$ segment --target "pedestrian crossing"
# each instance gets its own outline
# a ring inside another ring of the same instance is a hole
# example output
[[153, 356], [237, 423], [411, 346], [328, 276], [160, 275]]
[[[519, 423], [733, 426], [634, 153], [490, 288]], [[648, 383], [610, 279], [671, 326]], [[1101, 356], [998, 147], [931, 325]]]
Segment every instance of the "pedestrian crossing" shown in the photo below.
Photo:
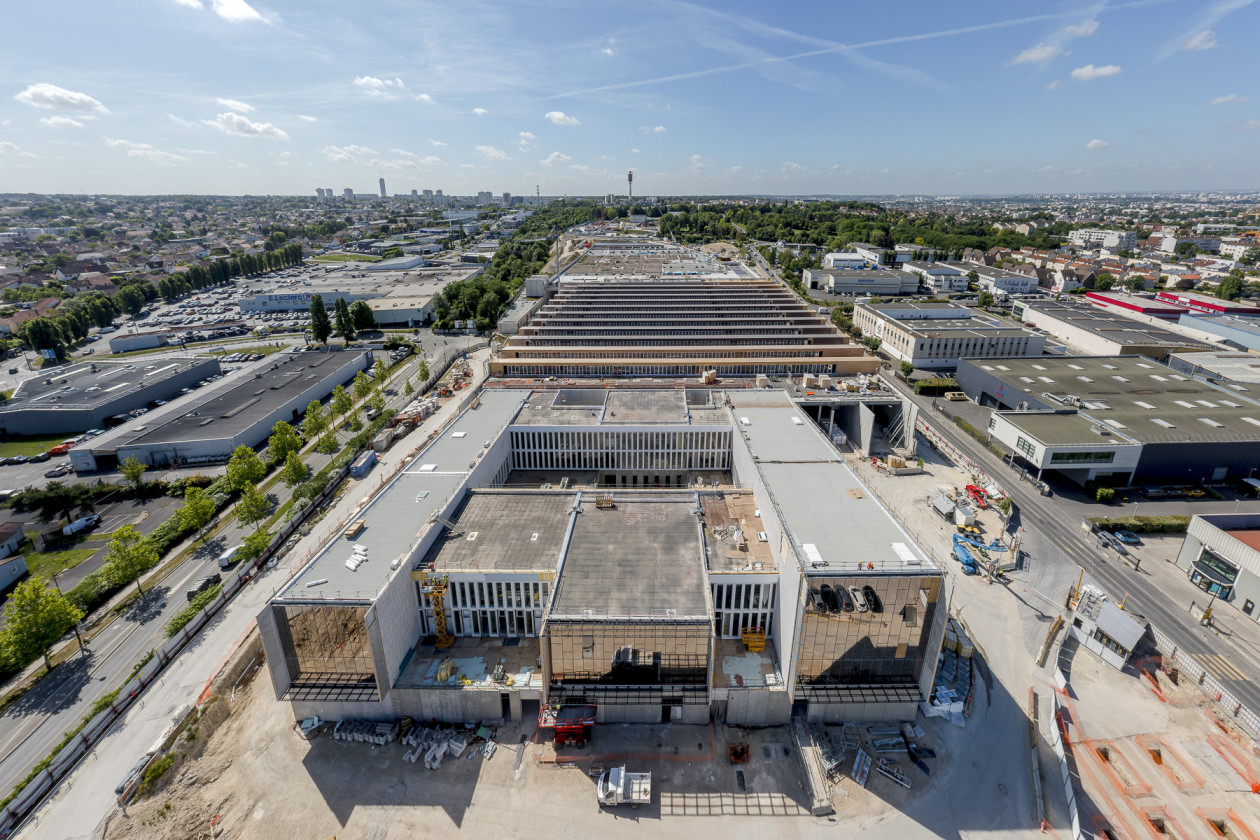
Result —
[[1230, 661], [1226, 656], [1219, 654], [1195, 654], [1193, 658], [1211, 675], [1219, 680], [1236, 681], [1247, 681], [1248, 677], [1234, 665]]

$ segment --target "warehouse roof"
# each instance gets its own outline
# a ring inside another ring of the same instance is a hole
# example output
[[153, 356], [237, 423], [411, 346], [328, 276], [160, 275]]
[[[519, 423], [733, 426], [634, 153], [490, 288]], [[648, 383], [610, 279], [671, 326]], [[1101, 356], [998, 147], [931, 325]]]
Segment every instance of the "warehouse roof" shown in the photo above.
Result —
[[1071, 304], [1060, 302], [1038, 300], [1027, 304], [1029, 309], [1122, 345], [1194, 347], [1207, 347], [1208, 345], [1153, 325], [1144, 324], [1121, 315], [1111, 315], [1095, 306], [1088, 304]]
[[1117, 430], [1092, 418], [1098, 416], [1092, 413], [1087, 415], [1072, 411], [1001, 412], [1002, 417], [1037, 441], [1049, 446], [1104, 446], [1109, 448], [1137, 444], [1120, 436]]
[[703, 548], [695, 497], [690, 495], [623, 493], [613, 495], [613, 507], [600, 509], [593, 494], [585, 494], [564, 558], [550, 613], [552, 617], [587, 618], [614, 616], [689, 618], [708, 616], [707, 586]]
[[85, 363], [56, 368], [24, 382], [0, 412], [37, 409], [91, 409], [124, 398], [141, 389], [196, 368], [205, 368], [201, 375], [208, 377], [220, 372], [218, 360], [183, 358], [165, 358], [124, 364], [112, 363]]
[[1169, 355], [1169, 366], [1183, 370], [1191, 370], [1194, 374], [1212, 379], [1221, 379], [1239, 383], [1260, 384], [1260, 355], [1237, 351], [1217, 352], [1209, 351], [1193, 352], [1187, 351]]
[[542, 390], [531, 393], [513, 424], [518, 426], [599, 425], [652, 425], [665, 424], [688, 425], [714, 425], [728, 422], [721, 408], [713, 404], [710, 392], [704, 390], [690, 391], [651, 389], [636, 390], [632, 389], [565, 388], [557, 390]]
[[447, 530], [432, 546], [422, 561], [422, 566], [432, 565], [438, 571], [556, 571], [576, 495], [572, 492], [532, 491], [471, 491], [450, 520], [457, 526], [454, 531]]
[[183, 413], [157, 425], [142, 425], [132, 429], [133, 436], [128, 444], [176, 442], [233, 437], [275, 411], [277, 407], [310, 388], [315, 380], [326, 378], [338, 371], [347, 379], [366, 364], [364, 351], [335, 351], [295, 353], [286, 354], [250, 378], [236, 383], [232, 387], [211, 392], [205, 399], [188, 405]]
[[1213, 385], [1178, 372], [1149, 358], [1138, 356], [1105, 357], [1045, 357], [966, 361], [1053, 407], [1079, 409], [1088, 419], [1105, 424], [1123, 437], [1146, 443], [1260, 440], [1260, 388], [1238, 383]]

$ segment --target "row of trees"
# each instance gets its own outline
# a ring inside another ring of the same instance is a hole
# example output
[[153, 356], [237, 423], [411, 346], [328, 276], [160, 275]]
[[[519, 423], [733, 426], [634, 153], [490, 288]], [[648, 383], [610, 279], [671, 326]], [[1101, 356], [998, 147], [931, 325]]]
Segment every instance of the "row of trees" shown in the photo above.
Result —
[[360, 300], [348, 305], [344, 298], [339, 298], [335, 301], [333, 309], [333, 319], [329, 317], [328, 311], [321, 294], [314, 294], [311, 299], [310, 312], [312, 335], [317, 344], [325, 344], [333, 333], [334, 323], [338, 334], [348, 344], [355, 339], [357, 333], [374, 329], [376, 325], [374, 314], [366, 301]]
[[477, 277], [448, 284], [433, 301], [436, 319], [434, 329], [451, 329], [456, 321], [475, 320], [478, 330], [485, 331], [494, 329], [499, 314], [515, 293], [505, 282], [482, 275]]

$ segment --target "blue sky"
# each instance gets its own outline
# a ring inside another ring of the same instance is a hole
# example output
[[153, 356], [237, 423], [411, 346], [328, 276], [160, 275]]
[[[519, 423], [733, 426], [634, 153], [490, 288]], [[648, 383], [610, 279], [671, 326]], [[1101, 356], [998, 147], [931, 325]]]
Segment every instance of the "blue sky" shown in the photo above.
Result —
[[557, 194], [624, 192], [626, 170], [635, 170], [637, 194], [735, 193], [946, 194], [1259, 188], [1260, 174], [1260, 60], [1254, 48], [1260, 5], [1254, 0], [1079, 2], [727, 2], [518, 0], [445, 2], [288, 0], [68, 0], [10, 5], [0, 78], [0, 191], [123, 193], [312, 194], [316, 187], [373, 192], [382, 175], [391, 193], [422, 189]]

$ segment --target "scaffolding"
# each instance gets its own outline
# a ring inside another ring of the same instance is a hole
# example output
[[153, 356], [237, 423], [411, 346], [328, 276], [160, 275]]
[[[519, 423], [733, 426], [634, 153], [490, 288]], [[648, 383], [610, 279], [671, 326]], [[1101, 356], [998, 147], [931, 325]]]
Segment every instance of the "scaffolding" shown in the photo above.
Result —
[[444, 602], [444, 598], [448, 588], [448, 576], [426, 578], [421, 584], [421, 592], [428, 596], [433, 609], [434, 623], [434, 633], [437, 638], [435, 645], [436, 649], [445, 649], [451, 647], [454, 642], [454, 638], [448, 629]]

